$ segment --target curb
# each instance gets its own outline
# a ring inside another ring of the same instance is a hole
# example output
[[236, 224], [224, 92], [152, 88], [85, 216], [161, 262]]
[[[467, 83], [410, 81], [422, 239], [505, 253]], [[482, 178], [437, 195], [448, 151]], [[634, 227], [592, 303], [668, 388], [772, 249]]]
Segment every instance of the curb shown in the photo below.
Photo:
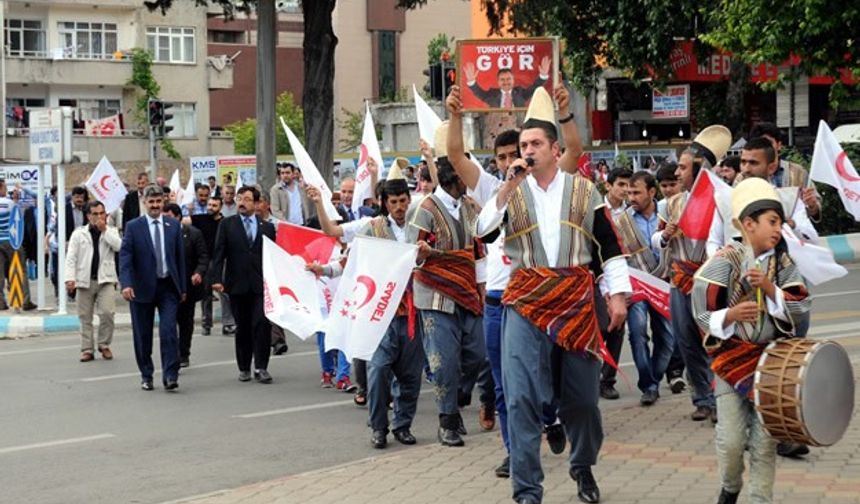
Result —
[[835, 260], [839, 263], [845, 264], [846, 263], [860, 262], [860, 233], [853, 233], [842, 235], [834, 235], [822, 237], [823, 244], [833, 252]]

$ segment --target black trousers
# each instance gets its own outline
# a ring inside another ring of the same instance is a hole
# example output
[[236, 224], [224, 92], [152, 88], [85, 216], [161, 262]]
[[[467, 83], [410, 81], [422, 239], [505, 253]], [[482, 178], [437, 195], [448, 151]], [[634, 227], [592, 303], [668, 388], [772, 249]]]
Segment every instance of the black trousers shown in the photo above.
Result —
[[263, 294], [240, 295], [230, 294], [230, 301], [236, 324], [235, 345], [237, 364], [240, 371], [250, 371], [252, 359], [254, 363], [254, 369], [267, 369], [271, 348], [271, 326], [264, 314], [263, 299]]
[[191, 343], [194, 326], [194, 315], [196, 302], [187, 300], [179, 304], [177, 315], [178, 331], [179, 329], [180, 356], [182, 360], [187, 360], [190, 356]]
[[353, 369], [356, 383], [360, 391], [367, 392], [368, 388], [367, 361], [360, 359], [353, 359]]
[[[611, 331], [607, 330], [609, 323], [609, 317], [607, 305], [605, 300], [599, 292], [599, 288], [595, 285], [595, 305], [599, 328], [608, 350], [614, 361], [618, 364], [624, 339], [624, 325]], [[600, 381], [602, 385], [611, 386], [615, 386], [616, 380], [617, 370], [606, 362], [604, 362], [601, 368], [601, 375]]]

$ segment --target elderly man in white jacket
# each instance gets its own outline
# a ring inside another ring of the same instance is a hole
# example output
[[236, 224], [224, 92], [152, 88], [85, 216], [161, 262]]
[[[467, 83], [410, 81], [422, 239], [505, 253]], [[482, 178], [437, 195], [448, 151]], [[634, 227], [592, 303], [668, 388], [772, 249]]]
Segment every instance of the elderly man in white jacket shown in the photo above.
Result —
[[109, 360], [114, 357], [110, 349], [114, 328], [114, 319], [117, 276], [115, 262], [115, 254], [120, 250], [122, 241], [117, 228], [107, 225], [107, 216], [104, 205], [97, 201], [91, 201], [85, 209], [89, 224], [76, 229], [71, 236], [66, 257], [65, 280], [66, 289], [70, 292], [76, 291], [78, 310], [81, 327], [81, 363], [94, 360], [93, 317], [96, 309], [99, 316], [98, 349], [104, 359]]

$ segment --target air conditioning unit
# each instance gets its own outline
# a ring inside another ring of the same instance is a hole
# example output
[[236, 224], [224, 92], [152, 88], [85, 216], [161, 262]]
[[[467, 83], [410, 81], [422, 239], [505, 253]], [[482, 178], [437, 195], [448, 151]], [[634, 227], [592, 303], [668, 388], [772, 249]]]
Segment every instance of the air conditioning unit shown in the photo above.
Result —
[[72, 154], [73, 162], [89, 163], [89, 151], [73, 151]]

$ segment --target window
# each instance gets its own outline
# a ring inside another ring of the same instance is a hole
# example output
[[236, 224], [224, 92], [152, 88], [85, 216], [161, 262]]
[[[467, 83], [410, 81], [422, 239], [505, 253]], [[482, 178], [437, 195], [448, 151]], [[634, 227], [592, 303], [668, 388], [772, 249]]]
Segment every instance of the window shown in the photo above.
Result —
[[237, 44], [241, 44], [245, 43], [245, 32], [237, 31], [215, 30], [208, 30], [208, 41], [212, 43]]
[[64, 56], [68, 58], [89, 59], [110, 59], [117, 50], [117, 25], [113, 23], [67, 22], [59, 22], [58, 26], [60, 43], [64, 50]]
[[7, 126], [11, 128], [27, 128], [29, 124], [29, 111], [33, 108], [45, 108], [45, 99], [37, 98], [8, 98], [6, 102]]
[[119, 99], [102, 99], [84, 98], [80, 99], [68, 98], [61, 98], [59, 101], [59, 106], [68, 106], [74, 108], [74, 119], [76, 123], [87, 120], [102, 119], [120, 113], [121, 109], [121, 103]]
[[392, 31], [380, 31], [378, 34], [378, 63], [379, 67], [378, 82], [378, 91], [377, 95], [380, 100], [394, 100], [397, 91], [396, 78], [396, 32]]
[[197, 136], [197, 123], [195, 103], [180, 103], [165, 103], [165, 114], [171, 114], [174, 116], [164, 123], [168, 126], [172, 126], [174, 128], [165, 135], [169, 138], [185, 138]]
[[168, 63], [193, 63], [196, 61], [195, 56], [195, 28], [167, 27], [147, 27], [147, 47], [153, 56], [154, 61]]
[[9, 56], [30, 57], [46, 56], [46, 35], [41, 21], [33, 20], [7, 19], [4, 24], [5, 30], [5, 47]]

